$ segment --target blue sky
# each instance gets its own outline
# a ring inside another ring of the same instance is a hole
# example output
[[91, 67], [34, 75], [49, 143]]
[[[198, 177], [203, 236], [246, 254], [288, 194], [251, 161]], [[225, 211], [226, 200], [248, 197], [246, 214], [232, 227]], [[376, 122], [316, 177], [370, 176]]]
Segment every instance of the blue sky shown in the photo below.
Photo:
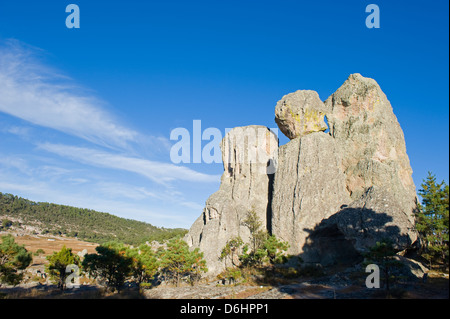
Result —
[[[250, 1], [95, 1], [89, 0], [53, 1], [16, 1], [0, 1], [0, 191], [31, 199], [90, 208], [167, 227], [189, 227], [200, 214], [205, 201], [218, 187], [223, 169], [221, 164], [172, 164], [169, 155], [171, 146], [170, 131], [181, 126], [192, 132], [193, 120], [201, 120], [202, 128], [215, 127], [224, 133], [226, 128], [254, 124], [275, 128], [274, 109], [277, 101], [284, 95], [299, 89], [313, 89], [324, 100], [338, 88], [352, 72], [377, 80], [390, 101], [403, 130], [417, 188], [429, 170], [434, 172], [439, 180], [449, 180], [449, 38], [448, 1]], [[372, 2], [380, 7], [380, 29], [367, 29], [365, 7]], [[65, 8], [72, 2], [80, 7], [80, 29], [67, 29]], [[287, 143], [287, 138], [280, 135], [280, 144]]]

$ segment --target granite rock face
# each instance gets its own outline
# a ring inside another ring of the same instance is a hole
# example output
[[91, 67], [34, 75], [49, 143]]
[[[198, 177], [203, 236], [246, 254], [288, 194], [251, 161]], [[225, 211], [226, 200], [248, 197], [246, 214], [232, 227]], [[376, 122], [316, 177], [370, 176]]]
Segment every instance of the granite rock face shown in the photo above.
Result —
[[343, 205], [338, 212], [323, 220], [315, 227], [309, 230], [309, 235], [304, 242], [302, 258], [308, 262], [325, 265], [338, 263], [347, 263], [359, 260], [362, 255], [378, 242], [386, 238], [391, 240], [396, 251], [402, 251], [410, 247], [417, 239], [417, 234], [404, 209], [392, 194], [384, 189], [373, 185], [358, 199], [347, 205]]
[[345, 176], [340, 169], [340, 155], [332, 137], [322, 132], [316, 132], [302, 137], [294, 139], [279, 148], [277, 171], [275, 175], [272, 204], [272, 233], [279, 238], [290, 243], [289, 254], [298, 254], [302, 252], [302, 248], [308, 235], [308, 230], [312, 229], [324, 219], [329, 217], [340, 209], [341, 205], [350, 203], [351, 199], [345, 187]]
[[325, 104], [321, 101], [317, 92], [310, 90], [298, 90], [298, 91], [285, 95], [277, 104], [275, 110], [275, 121], [280, 129], [288, 138], [292, 139], [306, 135], [310, 133], [324, 131], [328, 128], [324, 120], [325, 110]]
[[341, 169], [346, 176], [346, 187], [354, 201], [364, 194], [369, 187], [378, 186], [383, 188], [394, 196], [395, 200], [403, 207], [411, 222], [414, 221], [413, 209], [416, 205], [416, 192], [412, 177], [412, 171], [406, 149], [404, 135], [389, 101], [375, 80], [363, 77], [359, 74], [352, 74], [337, 91], [330, 96], [325, 102], [327, 109], [326, 114], [330, 128], [330, 133], [342, 155]]
[[235, 128], [228, 132], [222, 141], [221, 146], [224, 169], [219, 190], [210, 196], [206, 202], [203, 212], [199, 218], [195, 221], [185, 239], [192, 248], [198, 247], [202, 251], [211, 275], [217, 274], [224, 269], [224, 262], [219, 260], [220, 253], [227, 241], [234, 237], [239, 236], [246, 242], [248, 242], [250, 234], [246, 226], [242, 224], [250, 210], [254, 210], [265, 227], [268, 222], [267, 215], [270, 214], [271, 183], [275, 168], [278, 145], [278, 137], [265, 126], [247, 126]]
[[414, 229], [414, 224], [411, 222], [406, 210], [390, 191], [378, 186], [372, 186], [358, 199], [332, 216], [325, 224], [336, 224], [338, 229], [344, 234], [345, 238], [354, 241], [353, 245], [356, 250], [363, 253], [367, 252], [369, 248], [373, 246], [384, 238], [389, 238], [393, 242], [395, 250], [402, 251], [409, 247], [417, 238], [417, 234]]

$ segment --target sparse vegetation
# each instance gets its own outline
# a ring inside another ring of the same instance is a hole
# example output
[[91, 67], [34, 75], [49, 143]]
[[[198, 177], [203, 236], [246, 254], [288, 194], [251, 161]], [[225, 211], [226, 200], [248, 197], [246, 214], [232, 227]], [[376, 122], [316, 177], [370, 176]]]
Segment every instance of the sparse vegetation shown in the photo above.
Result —
[[6, 229], [12, 226], [13, 224], [13, 222], [11, 220], [7, 219], [3, 219], [2, 222], [0, 229]]
[[247, 216], [243, 223], [250, 230], [250, 244], [245, 244], [240, 237], [236, 237], [229, 240], [221, 251], [220, 259], [225, 261], [226, 265], [227, 259], [231, 259], [232, 267], [229, 267], [218, 276], [219, 279], [229, 283], [235, 283], [242, 277], [244, 281], [248, 281], [250, 276], [257, 276], [271, 272], [273, 276], [274, 265], [286, 262], [287, 260], [286, 252], [289, 247], [288, 243], [279, 240], [273, 235], [269, 235], [266, 231], [262, 230], [262, 224], [255, 211], [251, 210]]
[[389, 294], [393, 284], [395, 284], [398, 279], [394, 274], [396, 269], [403, 267], [402, 263], [394, 259], [397, 251], [394, 248], [392, 241], [388, 239], [384, 239], [379, 242], [369, 249], [369, 252], [365, 255], [366, 261], [363, 263], [364, 267], [369, 264], [376, 264], [380, 269], [382, 277], [380, 278], [383, 282], [385, 291]]
[[33, 254], [35, 256], [39, 256], [45, 254], [45, 251], [41, 248], [37, 249]]
[[[184, 229], [173, 229], [159, 228], [144, 222], [128, 219], [121, 218], [107, 213], [98, 212], [93, 210], [49, 203], [38, 203], [31, 201], [9, 194], [0, 193], [0, 216], [3, 216], [2, 225], [3, 229], [14, 227], [18, 228], [27, 225], [34, 227], [40, 230], [41, 234], [51, 234], [57, 236], [62, 236], [75, 237], [85, 241], [100, 243], [104, 243], [110, 241], [119, 241], [126, 244], [137, 245], [156, 240], [161, 242], [177, 236], [182, 236], [188, 231]], [[21, 224], [17, 222], [12, 222], [13, 219], [22, 221]]]

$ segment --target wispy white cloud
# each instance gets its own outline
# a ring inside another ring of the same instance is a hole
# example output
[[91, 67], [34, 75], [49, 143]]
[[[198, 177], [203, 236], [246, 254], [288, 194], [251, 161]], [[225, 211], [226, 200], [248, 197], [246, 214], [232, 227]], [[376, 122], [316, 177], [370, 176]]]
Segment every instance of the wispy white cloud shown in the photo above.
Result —
[[78, 185], [88, 183], [89, 181], [89, 179], [76, 177], [69, 177], [71, 178], [67, 178], [66, 181], [74, 185]]
[[35, 177], [47, 180], [58, 180], [65, 176], [76, 175], [78, 172], [68, 169], [64, 168], [54, 165], [50, 165], [38, 163], [38, 161], [36, 158], [32, 159], [23, 157], [19, 155], [12, 155], [6, 156], [0, 153], [0, 169], [4, 170], [6, 169], [10, 170], [12, 169], [18, 172], [23, 176], [26, 176], [27, 178], [31, 178]]
[[[38, 49], [32, 48], [14, 40], [8, 40], [4, 46], [0, 46], [0, 111], [38, 125], [50, 128], [70, 134], [104, 146], [125, 148], [127, 144], [136, 140], [139, 133], [122, 125], [109, 113], [105, 109], [106, 103], [78, 87], [66, 76], [40, 62], [35, 56], [40, 53]], [[24, 133], [16, 130], [16, 133]]]
[[122, 183], [114, 182], [103, 182], [103, 181], [96, 184], [96, 190], [100, 192], [105, 196], [112, 198], [119, 197], [123, 197], [135, 200], [142, 200], [150, 198], [159, 199], [163, 197], [153, 192], [149, 191], [142, 187], [137, 187], [130, 185], [126, 185]]
[[26, 139], [28, 138], [30, 134], [31, 128], [27, 127], [15, 126], [6, 126], [8, 127], [3, 127], [1, 130], [1, 132], [6, 133], [13, 134], [18, 136], [24, 139]]
[[44, 143], [38, 145], [38, 148], [82, 163], [106, 168], [123, 170], [135, 173], [143, 176], [159, 184], [166, 184], [172, 181], [179, 180], [193, 182], [217, 182], [221, 177], [217, 175], [210, 175], [198, 172], [182, 166], [134, 157], [88, 148], [58, 144]]
[[144, 187], [139, 187], [122, 183], [114, 182], [100, 182], [95, 185], [95, 189], [100, 192], [105, 196], [111, 198], [119, 198], [123, 197], [135, 200], [153, 200], [166, 202], [170, 202], [177, 205], [199, 211], [202, 211], [203, 206], [195, 202], [188, 200], [186, 200], [182, 194], [176, 191], [160, 189], [156, 190], [150, 190]]
[[[143, 220], [158, 224], [187, 226], [203, 207], [194, 201], [198, 198], [189, 187], [194, 181], [198, 186], [202, 183], [218, 183], [221, 175], [210, 175], [164, 161], [172, 143], [164, 136], [151, 136], [127, 127], [108, 111], [108, 104], [86, 89], [80, 87], [69, 77], [43, 63], [39, 56], [46, 53], [42, 50], [30, 47], [18, 41], [10, 40], [4, 44], [0, 43], [0, 113], [8, 114], [0, 124], [0, 132], [18, 140], [38, 147], [30, 150], [16, 148], [13, 142], [7, 141], [0, 153], [0, 191], [8, 191], [37, 201], [48, 201], [109, 212], [124, 217]], [[144, 185], [133, 185], [136, 176], [143, 176], [152, 182]], [[97, 168], [121, 171], [116, 175]], [[54, 129], [65, 134], [54, 134]], [[77, 138], [67, 138], [66, 133]], [[177, 189], [181, 185], [189, 188]], [[20, 119], [14, 121], [10, 116]]]
[[2, 168], [14, 169], [25, 175], [29, 177], [33, 175], [33, 169], [29, 166], [27, 161], [17, 156], [6, 156], [0, 153], [0, 163]]

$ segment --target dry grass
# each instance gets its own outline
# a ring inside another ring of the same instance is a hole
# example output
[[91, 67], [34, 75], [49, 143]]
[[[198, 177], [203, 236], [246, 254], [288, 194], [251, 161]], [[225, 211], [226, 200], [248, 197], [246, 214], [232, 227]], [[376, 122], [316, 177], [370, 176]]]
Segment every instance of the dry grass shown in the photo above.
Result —
[[68, 248], [72, 248], [73, 253], [77, 253], [86, 249], [90, 253], [94, 253], [98, 244], [81, 241], [75, 238], [53, 237], [36, 236], [30, 235], [23, 236], [19, 236], [15, 237], [15, 240], [18, 244], [25, 245], [25, 247], [28, 251], [35, 252], [39, 249], [43, 249], [45, 253], [44, 256], [49, 255], [56, 251], [59, 251], [64, 245]]

